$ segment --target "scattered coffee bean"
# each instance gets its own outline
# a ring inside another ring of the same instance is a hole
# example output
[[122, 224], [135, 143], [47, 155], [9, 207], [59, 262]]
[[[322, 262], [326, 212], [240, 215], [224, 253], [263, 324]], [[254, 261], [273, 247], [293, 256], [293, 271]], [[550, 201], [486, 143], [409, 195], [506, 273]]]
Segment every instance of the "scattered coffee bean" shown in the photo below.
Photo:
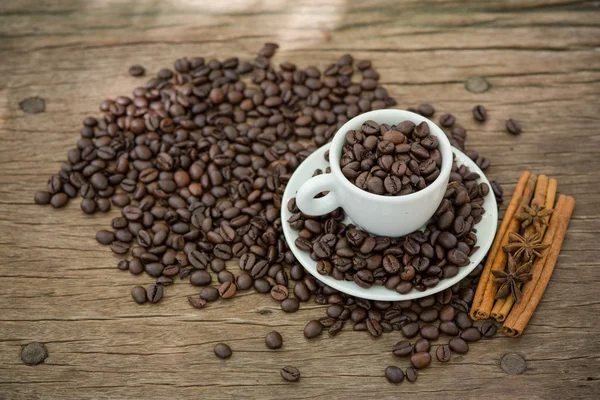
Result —
[[441, 362], [449, 362], [451, 359], [451, 353], [449, 345], [441, 345], [437, 347], [436, 352], [436, 358]]
[[283, 339], [280, 333], [276, 331], [273, 331], [268, 333], [265, 337], [265, 343], [268, 348], [273, 349], [277, 349], [281, 348], [283, 343]]
[[280, 373], [283, 379], [290, 382], [295, 382], [299, 380], [300, 378], [300, 372], [297, 368], [290, 366], [284, 366], [280, 371]]
[[428, 367], [431, 362], [431, 355], [427, 352], [418, 352], [414, 354], [413, 354], [410, 359], [412, 366], [416, 369], [422, 369]]
[[232, 356], [232, 351], [230, 347], [226, 344], [222, 343], [219, 343], [215, 345], [213, 350], [215, 355], [220, 358], [222, 359], [226, 359]]
[[408, 367], [406, 371], [406, 378], [411, 382], [415, 382], [417, 379], [418, 375], [417, 370], [412, 367]]
[[299, 309], [299, 305], [300, 305], [298, 300], [294, 298], [287, 298], [281, 302], [281, 307], [284, 312], [291, 313], [295, 312]]
[[404, 375], [403, 371], [399, 368], [394, 366], [388, 366], [385, 370], [385, 375], [387, 380], [391, 383], [397, 384], [402, 382], [404, 379]]
[[323, 326], [320, 321], [316, 320], [312, 320], [307, 323], [307, 324], [304, 329], [304, 335], [307, 339], [311, 339], [317, 337], [322, 334]]
[[480, 105], [478, 105], [473, 108], [473, 116], [477, 121], [481, 122], [485, 122], [487, 119], [487, 111], [484, 106]]
[[508, 132], [514, 135], [519, 135], [522, 131], [520, 123], [513, 119], [508, 119], [506, 122], [506, 128]]
[[142, 66], [138, 65], [133, 65], [129, 67], [128, 71], [129, 75], [136, 77], [142, 76], [145, 74], [145, 70]]
[[455, 353], [464, 354], [468, 352], [468, 344], [463, 339], [459, 338], [451, 338], [448, 344], [451, 350], [457, 352]]
[[146, 302], [147, 300], [147, 296], [146, 289], [145, 289], [141, 286], [136, 286], [131, 289], [131, 295], [134, 300], [137, 304], [142, 304]]
[[487, 321], [483, 323], [483, 324], [480, 328], [481, 334], [485, 337], [493, 337], [497, 331], [497, 327], [493, 322]]

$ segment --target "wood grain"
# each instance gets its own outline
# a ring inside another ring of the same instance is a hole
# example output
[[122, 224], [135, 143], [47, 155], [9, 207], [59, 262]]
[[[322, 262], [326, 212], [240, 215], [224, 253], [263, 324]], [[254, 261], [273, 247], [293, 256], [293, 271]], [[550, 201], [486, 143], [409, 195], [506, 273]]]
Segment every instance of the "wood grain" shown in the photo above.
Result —
[[[375, 2], [254, 0], [229, 2], [181, 1], [59, 1], [9, 0], [0, 3], [0, 270], [0, 398], [135, 398], [142, 396], [188, 398], [396, 398], [402, 396], [437, 399], [501, 397], [519, 399], [598, 398], [600, 394], [600, 288], [600, 253], [596, 242], [600, 228], [600, 183], [597, 172], [600, 167], [600, 7], [594, 1], [379, 1]], [[266, 296], [246, 292], [227, 302], [217, 302], [200, 311], [190, 308], [185, 297], [196, 292], [187, 282], [169, 287], [161, 304], [137, 306], [129, 297], [130, 286], [151, 283], [149, 276], [134, 277], [115, 268], [117, 258], [94, 241], [95, 231], [108, 225], [112, 215], [83, 216], [77, 203], [58, 211], [32, 205], [33, 191], [41, 189], [77, 139], [82, 118], [96, 114], [100, 100], [129, 92], [144, 81], [127, 76], [127, 66], [139, 62], [152, 74], [182, 56], [226, 57], [234, 54], [249, 60], [265, 41], [277, 41], [282, 45], [276, 59], [323, 66], [345, 53], [374, 60], [382, 81], [403, 108], [431, 101], [440, 115], [451, 110], [469, 131], [468, 144], [493, 161], [488, 176], [503, 183], [508, 198], [523, 168], [558, 178], [559, 192], [573, 195], [578, 203], [551, 284], [522, 339], [499, 337], [474, 344], [466, 356], [455, 356], [449, 366], [434, 362], [414, 384], [389, 385], [382, 376], [386, 365], [408, 366], [406, 361], [393, 358], [389, 349], [401, 336], [392, 333], [375, 340], [360, 332], [344, 331], [337, 337], [305, 341], [301, 329], [309, 319], [323, 315], [322, 307], [309, 302], [295, 315], [282, 313], [277, 303]], [[50, 355], [44, 364], [32, 368], [21, 363], [19, 356], [21, 345], [34, 341], [45, 342]], [[506, 375], [498, 365], [501, 355], [515, 351], [525, 358], [529, 368], [520, 376]], [[31, 95], [46, 99], [46, 113], [23, 114], [18, 103]], [[466, 78], [482, 75], [493, 85], [489, 91], [477, 95], [464, 90]], [[280, 379], [279, 368], [290, 363], [303, 371], [300, 383], [289, 384]], [[284, 336], [284, 348], [269, 352], [264, 345], [264, 335], [275, 328]], [[212, 346], [221, 340], [232, 345], [234, 356], [223, 362], [212, 355]], [[491, 120], [482, 126], [473, 121], [470, 110], [476, 104], [486, 105]], [[516, 138], [505, 133], [504, 122], [509, 116], [522, 122], [524, 133]]]

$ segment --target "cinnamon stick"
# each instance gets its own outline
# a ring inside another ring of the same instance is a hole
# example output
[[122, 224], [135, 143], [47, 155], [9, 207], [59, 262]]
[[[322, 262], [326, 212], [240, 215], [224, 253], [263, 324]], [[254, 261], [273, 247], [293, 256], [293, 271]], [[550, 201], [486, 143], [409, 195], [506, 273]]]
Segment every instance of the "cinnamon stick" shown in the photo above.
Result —
[[550, 279], [557, 261], [575, 204], [575, 198], [568, 196], [560, 195], [554, 212], [551, 217], [549, 227], [544, 239], [552, 237], [549, 250], [543, 257], [539, 258], [535, 262], [543, 267], [538, 268], [537, 280], [533, 280], [524, 285], [523, 296], [523, 301], [514, 307], [504, 324], [502, 330], [506, 335], [514, 337], [520, 336], [530, 320], [542, 297]]
[[[515, 213], [522, 212], [524, 205], [529, 205], [534, 193], [537, 176], [531, 174], [528, 179], [522, 194], [520, 203], [512, 217], [511, 217], [505, 232], [501, 239], [499, 246], [500, 250], [496, 252], [495, 256], [491, 262], [490, 270], [485, 281], [480, 280], [476, 293], [480, 291], [481, 297], [478, 305], [473, 302], [470, 315], [473, 320], [484, 319], [489, 319], [496, 294], [498, 289], [497, 285], [493, 282], [491, 270], [504, 270], [507, 262], [507, 255], [500, 249], [508, 243], [510, 232], [518, 232], [520, 222], [513, 218]], [[486, 266], [489, 264], [486, 261]]]
[[529, 171], [524, 171], [521, 175], [510, 202], [504, 215], [504, 217], [498, 230], [487, 259], [483, 270], [480, 279], [471, 308], [471, 318], [476, 320], [476, 313], [482, 303], [485, 290], [486, 284], [490, 279], [493, 262], [496, 255], [501, 249], [501, 243], [509, 224], [518, 210], [520, 204], [522, 200], [523, 193], [531, 174]]
[[[556, 193], [556, 180], [554, 179], [553, 193], [549, 183], [549, 178], [545, 175], [539, 175], [537, 181], [534, 196], [530, 206], [536, 205], [543, 206], [547, 208], [552, 208]], [[511, 293], [507, 298], [501, 299], [497, 299], [495, 302], [491, 312], [491, 317], [500, 322], [504, 321], [515, 302], [514, 296]], [[526, 228], [531, 234], [535, 229], [535, 227], [532, 225]], [[541, 234], [543, 237], [543, 232]]]

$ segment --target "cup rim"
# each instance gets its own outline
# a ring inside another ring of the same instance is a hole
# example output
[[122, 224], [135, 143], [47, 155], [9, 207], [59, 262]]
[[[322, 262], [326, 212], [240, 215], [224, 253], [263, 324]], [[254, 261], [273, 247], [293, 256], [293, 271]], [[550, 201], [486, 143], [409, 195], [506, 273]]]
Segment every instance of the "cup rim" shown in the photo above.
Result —
[[[331, 171], [336, 177], [340, 183], [347, 190], [353, 191], [357, 194], [369, 198], [374, 201], [388, 203], [403, 203], [418, 200], [431, 194], [442, 185], [446, 185], [452, 168], [453, 155], [450, 142], [441, 128], [432, 121], [427, 118], [413, 112], [397, 109], [382, 109], [368, 112], [359, 115], [349, 120], [337, 131], [332, 140], [332, 144], [329, 155]], [[346, 133], [350, 130], [357, 129], [350, 127], [359, 123], [361, 125], [368, 120], [373, 120], [379, 123], [377, 120], [383, 113], [389, 118], [398, 119], [397, 123], [407, 120], [417, 120], [421, 122], [426, 121], [430, 126], [430, 133], [437, 137], [439, 141], [439, 147], [442, 157], [442, 164], [440, 170], [440, 175], [429, 185], [423, 189], [406, 195], [394, 196], [386, 196], [372, 193], [357, 187], [345, 177], [341, 171], [340, 165], [341, 153]]]

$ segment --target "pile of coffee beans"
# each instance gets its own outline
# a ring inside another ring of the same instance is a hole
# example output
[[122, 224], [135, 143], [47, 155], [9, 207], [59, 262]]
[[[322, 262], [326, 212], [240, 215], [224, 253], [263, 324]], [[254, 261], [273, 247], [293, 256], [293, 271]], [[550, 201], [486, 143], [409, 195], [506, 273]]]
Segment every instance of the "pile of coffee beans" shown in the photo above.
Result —
[[379, 124], [375, 121], [370, 120], [364, 122], [360, 130], [351, 130], [347, 132], [340, 162], [341, 171], [346, 178], [359, 188], [378, 195], [394, 196], [411, 194], [423, 189], [429, 185], [439, 176], [442, 160], [441, 153], [438, 149], [439, 141], [437, 137], [430, 134], [429, 124], [425, 121], [416, 126], [413, 122], [407, 120], [391, 126], [386, 124]]
[[470, 263], [469, 256], [478, 250], [475, 228], [485, 211], [483, 207], [484, 198], [490, 191], [488, 184], [476, 182], [480, 176], [463, 165], [459, 167], [454, 161], [448, 186], [442, 202], [424, 231], [416, 231], [402, 238], [374, 237], [351, 224], [342, 223], [345, 217], [343, 209], [337, 209], [327, 215], [316, 217], [306, 215], [299, 210], [293, 197], [287, 205], [292, 215], [288, 221], [292, 229], [299, 231], [295, 244], [299, 249], [310, 253], [311, 258], [317, 262], [317, 271], [321, 274], [331, 276], [335, 279], [353, 281], [362, 288], [368, 288], [374, 285], [383, 285], [404, 295], [414, 289], [422, 291], [435, 286], [442, 280], [456, 276], [460, 268]]
[[[103, 101], [100, 105], [101, 117], [85, 117], [77, 145], [70, 150], [58, 173], [48, 180], [47, 190], [35, 193], [34, 202], [59, 208], [81, 195], [81, 210], [87, 214], [109, 211], [113, 206], [121, 209], [120, 215], [112, 219], [111, 228], [97, 232], [96, 240], [124, 258], [117, 263], [118, 269], [136, 275], [145, 273], [157, 280], [151, 286], [134, 286], [130, 296], [139, 304], [160, 302], [167, 287], [176, 279], [187, 280], [200, 291], [187, 299], [192, 307], [201, 308], [220, 298], [229, 299], [240, 291], [252, 289], [279, 301], [284, 312], [293, 312], [312, 298], [318, 304], [336, 306], [325, 319], [311, 325], [309, 337], [327, 329], [332, 336], [342, 330], [348, 315], [357, 320], [355, 330], [366, 330], [375, 335], [402, 327], [400, 319], [415, 317], [417, 307], [437, 309], [440, 305], [426, 307], [421, 304], [370, 302], [342, 294], [312, 278], [294, 258], [282, 234], [280, 217], [281, 199], [285, 185], [294, 169], [319, 146], [326, 143], [345, 122], [363, 112], [393, 106], [397, 103], [378, 82], [379, 76], [368, 60], [357, 61], [347, 54], [321, 71], [316, 67], [302, 68], [285, 61], [276, 67], [270, 62], [278, 46], [267, 42], [252, 62], [245, 62], [233, 57], [222, 61], [198, 57], [177, 59], [173, 69], [163, 69], [129, 95]], [[472, 277], [449, 291], [452, 302], [468, 307], [467, 289], [474, 290], [477, 277]], [[280, 371], [283, 379], [297, 381], [300, 374], [295, 367], [285, 367]], [[462, 150], [466, 134], [464, 129], [455, 137], [455, 124], [449, 136]], [[280, 338], [273, 334], [264, 340], [271, 349], [280, 346]], [[232, 350], [220, 345], [214, 350], [218, 357], [228, 357]], [[417, 111], [429, 118], [435, 112], [432, 106], [422, 105]], [[132, 76], [145, 75], [144, 67], [134, 65], [129, 71]], [[417, 379], [416, 369], [410, 368], [404, 373], [409, 381]], [[490, 163], [471, 152], [483, 168]], [[447, 197], [456, 216], [453, 202], [458, 192]], [[401, 310], [395, 320], [389, 310]], [[421, 252], [421, 244], [413, 237], [410, 245], [418, 244]], [[232, 271], [229, 266], [235, 262], [240, 266]]]

